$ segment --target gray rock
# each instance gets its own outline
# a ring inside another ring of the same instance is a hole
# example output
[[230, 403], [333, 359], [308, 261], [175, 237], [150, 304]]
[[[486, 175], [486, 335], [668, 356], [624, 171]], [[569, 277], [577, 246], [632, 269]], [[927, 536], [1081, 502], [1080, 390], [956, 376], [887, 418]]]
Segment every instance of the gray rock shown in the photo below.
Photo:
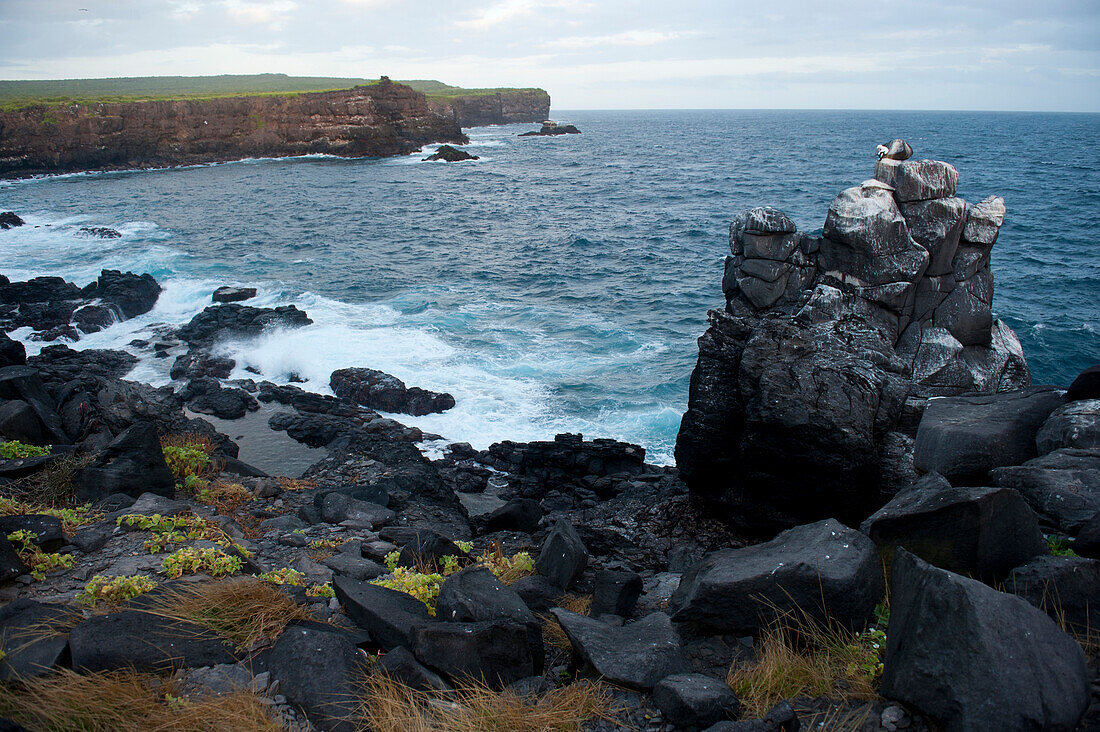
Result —
[[[135, 514], [149, 516], [158, 514], [162, 516], [174, 516], [191, 511], [193, 505], [185, 501], [178, 501], [163, 495], [151, 493], [142, 493], [130, 504], [109, 513], [105, 516], [105, 520], [113, 521], [122, 515]], [[126, 531], [131, 528], [129, 524], [123, 522], [122, 527]]]
[[281, 533], [289, 533], [301, 529], [305, 529], [308, 525], [297, 516], [290, 513], [263, 520], [259, 523], [259, 529], [263, 534], [272, 531], [277, 531]]
[[86, 554], [90, 554], [102, 548], [113, 534], [116, 527], [114, 523], [109, 521], [100, 521], [77, 529], [70, 538], [70, 543]]
[[781, 261], [777, 261], [766, 259], [745, 259], [742, 265], [741, 269], [744, 274], [761, 280], [767, 283], [771, 283], [776, 281], [787, 274], [791, 267], [789, 263]]
[[1075, 552], [1082, 556], [1100, 560], [1100, 512], [1097, 512], [1092, 518], [1082, 524], [1075, 541], [1074, 546]]
[[96, 456], [93, 462], [79, 472], [73, 480], [74, 493], [78, 502], [93, 502], [113, 493], [124, 493], [135, 497], [148, 492], [168, 497], [174, 493], [175, 480], [165, 461], [155, 425], [150, 422], [138, 422], [121, 433]]
[[785, 700], [778, 703], [761, 719], [738, 721], [739, 722], [727, 721], [720, 722], [708, 728], [704, 732], [798, 732], [803, 728], [795, 711], [789, 702]]
[[[739, 213], [731, 223], [730, 228], [731, 239], [738, 238], [745, 233], [754, 234], [772, 234], [795, 233], [798, 228], [791, 218], [782, 212], [769, 206], [762, 206], [745, 210]], [[732, 252], [736, 254], [740, 252]]]
[[510, 586], [531, 610], [537, 612], [543, 612], [554, 606], [565, 593], [564, 589], [538, 574], [521, 578]]
[[362, 581], [374, 579], [388, 572], [385, 567], [369, 559], [347, 553], [338, 552], [322, 562], [331, 569], [334, 574], [343, 576]]
[[954, 167], [942, 161], [926, 160], [908, 160], [902, 161], [883, 159], [876, 164], [874, 178], [895, 188], [894, 195], [899, 202], [910, 202], [954, 196], [957, 188], [958, 172]]
[[414, 689], [421, 691], [447, 691], [452, 688], [438, 675], [418, 662], [412, 652], [402, 646], [398, 646], [389, 652], [382, 655], [378, 662], [377, 668], [385, 673], [395, 680]]
[[66, 634], [47, 632], [50, 624], [56, 622], [61, 625], [76, 612], [67, 606], [55, 604], [44, 604], [25, 598], [20, 598], [0, 607], [0, 648], [3, 652], [3, 657], [0, 661], [0, 681], [10, 681], [20, 678], [29, 678], [47, 675], [64, 662], [68, 649], [68, 638]]
[[338, 492], [330, 492], [324, 496], [321, 507], [321, 518], [327, 523], [341, 523], [347, 521], [353, 521], [365, 528], [375, 529], [385, 525], [396, 517], [396, 513], [390, 509], [379, 505], [358, 500]]
[[680, 640], [667, 615], [658, 612], [619, 627], [560, 608], [553, 608], [552, 612], [565, 632], [574, 649], [589, 669], [613, 683], [640, 689], [651, 689], [662, 679], [670, 675], [688, 671], [688, 664], [682, 652]]
[[899, 138], [879, 146], [877, 150], [879, 159], [888, 159], [901, 161], [909, 159], [913, 153], [911, 146], [903, 140]]
[[746, 277], [738, 278], [737, 283], [739, 292], [758, 309], [768, 308], [775, 304], [785, 293], [787, 286], [787, 279], [785, 275], [773, 282], [769, 282], [753, 277]]
[[736, 718], [740, 711], [740, 702], [724, 680], [697, 673], [670, 674], [653, 687], [653, 701], [666, 720], [689, 732], [705, 728], [720, 721]]
[[940, 568], [975, 576], [988, 583], [1002, 578], [1012, 569], [1033, 557], [1046, 553], [1047, 549], [1036, 515], [1016, 491], [1004, 488], [974, 487], [954, 488], [941, 476], [932, 472], [899, 494], [861, 525], [860, 529], [876, 543], [885, 559], [889, 560], [899, 546]]
[[864, 623], [885, 592], [878, 553], [873, 542], [861, 533], [830, 519], [781, 532], [773, 541], [738, 549], [725, 549], [712, 552], [685, 574], [670, 603], [673, 620], [727, 633], [755, 633], [779, 612], [793, 610], [821, 620], [827, 616], [844, 625], [854, 627]]
[[894, 560], [891, 582], [891, 619], [880, 692], [884, 697], [905, 702], [952, 730], [1073, 730], [1089, 703], [1089, 680], [1085, 657], [1079, 645], [1059, 629], [1050, 618], [1020, 598], [994, 590], [983, 584], [934, 567], [900, 549]]
[[957, 249], [951, 265], [954, 279], [958, 281], [968, 279], [981, 270], [989, 268], [990, 260], [990, 254], [988, 249], [980, 245], [975, 245], [965, 242], [961, 242]]
[[511, 500], [491, 512], [484, 518], [485, 532], [506, 531], [517, 531], [527, 533], [533, 533], [537, 530], [543, 514], [542, 508], [537, 501], [525, 498], [517, 498]]
[[338, 575], [333, 578], [333, 586], [336, 596], [353, 622], [368, 633], [373, 641], [387, 651], [399, 646], [412, 647], [412, 631], [421, 625], [436, 622], [423, 603], [410, 595]]
[[1006, 212], [1004, 199], [996, 196], [989, 196], [978, 203], [967, 205], [965, 224], [962, 236], [964, 241], [989, 247], [995, 243], [999, 230], [1003, 223]]
[[215, 303], [227, 303], [238, 302], [253, 298], [257, 293], [257, 289], [252, 287], [221, 286], [214, 291], [212, 298]]
[[112, 671], [132, 668], [139, 671], [162, 672], [183, 667], [206, 666], [237, 661], [230, 646], [210, 630], [196, 624], [173, 620], [149, 613], [133, 610], [120, 610], [87, 618], [74, 627], [69, 637], [73, 669], [82, 672]]
[[935, 308], [933, 315], [933, 324], [950, 332], [958, 342], [964, 346], [975, 345], [987, 345], [991, 342], [993, 321], [991, 308], [992, 294], [991, 289], [992, 277], [987, 270], [981, 270], [969, 279], [957, 283], [939, 306]]
[[899, 208], [906, 221], [910, 236], [932, 255], [926, 272], [926, 276], [942, 276], [953, 272], [953, 262], [960, 240], [966, 218], [967, 204], [961, 198], [949, 197], [900, 204]]
[[1057, 556], [1037, 556], [1027, 563], [1014, 569], [1004, 583], [1005, 591], [1022, 597], [1034, 606], [1045, 612], [1073, 633], [1086, 637], [1100, 629], [1100, 560], [1081, 557]]
[[36, 535], [31, 543], [46, 552], [56, 552], [69, 542], [63, 533], [61, 520], [53, 516], [42, 514], [26, 514], [24, 515], [10, 515], [0, 516], [0, 534], [7, 536], [14, 532], [25, 531]]
[[1061, 393], [1052, 387], [1032, 387], [1016, 392], [987, 395], [938, 398], [929, 401], [924, 411], [917, 433], [914, 451], [914, 464], [919, 472], [937, 472], [954, 484], [982, 484], [988, 480], [989, 471], [998, 467], [1023, 463], [1036, 455], [1035, 438], [1042, 424], [1062, 402]]
[[484, 567], [475, 565], [448, 576], [441, 587], [437, 602], [437, 619], [457, 622], [471, 622], [497, 620], [510, 620], [523, 624], [537, 624], [536, 618], [521, 598], [514, 590], [500, 582], [493, 573]]
[[1070, 402], [1082, 400], [1100, 399], [1100, 365], [1094, 365], [1084, 370], [1076, 377], [1067, 390], [1066, 395], [1066, 401]]
[[596, 573], [594, 590], [590, 611], [591, 615], [611, 614], [629, 618], [632, 613], [643, 588], [643, 582], [641, 576], [634, 572], [624, 571], [601, 570]]
[[18, 399], [13, 399], [0, 404], [0, 437], [9, 440], [15, 440], [29, 444], [42, 445], [49, 443], [50, 437], [45, 427], [34, 408], [25, 401]]
[[1036, 446], [1040, 456], [1061, 448], [1100, 449], [1100, 399], [1072, 401], [1054, 410], [1040, 429], [1036, 437]]
[[541, 644], [537, 649], [532, 646], [532, 634], [527, 626], [507, 620], [464, 623], [440, 622], [417, 626], [411, 630], [412, 641], [411, 648], [421, 662], [453, 678], [474, 678], [498, 688], [541, 672]]
[[1070, 535], [1075, 534], [1100, 511], [1100, 450], [1084, 450], [1064, 448], [1018, 465], [995, 468], [990, 474], [995, 485], [1016, 489], [1040, 516], [1043, 521]]
[[543, 541], [535, 565], [537, 572], [559, 587], [568, 588], [576, 582], [587, 566], [588, 552], [572, 524], [565, 520], [559, 520]]

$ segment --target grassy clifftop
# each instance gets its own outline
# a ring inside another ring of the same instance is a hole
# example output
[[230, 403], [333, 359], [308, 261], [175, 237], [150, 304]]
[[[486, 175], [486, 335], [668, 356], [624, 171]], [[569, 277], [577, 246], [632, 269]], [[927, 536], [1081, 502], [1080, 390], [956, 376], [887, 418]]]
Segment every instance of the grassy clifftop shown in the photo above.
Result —
[[[376, 79], [336, 77], [293, 77], [282, 74], [259, 74], [186, 77], [181, 76], [19, 81], [0, 81], [0, 110], [12, 110], [39, 104], [55, 104], [121, 102], [179, 99], [201, 99], [233, 96], [299, 94], [304, 92], [327, 91], [350, 88], [357, 85], [377, 83]], [[482, 89], [467, 89], [451, 86], [435, 80], [413, 80], [400, 82], [426, 94], [430, 98], [447, 99], [461, 97], [487, 96], [514, 90], [504, 88]]]

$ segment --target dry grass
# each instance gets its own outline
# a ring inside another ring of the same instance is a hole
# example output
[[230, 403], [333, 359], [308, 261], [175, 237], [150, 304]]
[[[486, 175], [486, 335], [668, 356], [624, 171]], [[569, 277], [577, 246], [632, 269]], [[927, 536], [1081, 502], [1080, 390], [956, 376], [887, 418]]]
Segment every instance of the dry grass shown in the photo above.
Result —
[[72, 483], [78, 472], [89, 465], [95, 458], [95, 454], [81, 453], [70, 453], [47, 463], [39, 470], [4, 487], [5, 494], [27, 504], [54, 509], [71, 508], [75, 505]]
[[276, 477], [276, 479], [280, 486], [285, 491], [299, 491], [315, 488], [319, 485], [314, 481], [306, 479], [296, 479], [283, 476]]
[[870, 704], [864, 704], [854, 708], [849, 708], [842, 706], [832, 707], [823, 712], [814, 712], [806, 713], [798, 711], [799, 717], [803, 729], [812, 730], [816, 732], [851, 732], [862, 729], [870, 716], [872, 708]]
[[746, 718], [762, 717], [775, 704], [782, 700], [800, 696], [812, 697], [833, 696], [843, 699], [865, 700], [874, 698], [881, 668], [877, 650], [872, 647], [867, 635], [855, 633], [832, 622], [821, 622], [801, 610], [782, 612], [762, 633], [756, 646], [756, 658], [753, 664], [746, 666], [734, 664], [728, 672], [726, 681], [740, 699]]
[[420, 692], [393, 680], [383, 674], [373, 674], [368, 679], [357, 721], [360, 729], [378, 732], [568, 732], [579, 732], [584, 723], [597, 718], [612, 719], [613, 712], [610, 694], [599, 685], [583, 682], [553, 690], [539, 699], [524, 698], [509, 690], [499, 693], [479, 684], [467, 683], [448, 693]]
[[26, 685], [0, 684], [0, 714], [39, 732], [213, 732], [217, 730], [232, 730], [242, 732], [275, 732], [280, 729], [268, 716], [267, 707], [253, 693], [241, 691], [204, 699], [190, 700], [178, 698], [174, 681], [150, 675], [122, 672], [81, 675], [65, 668], [51, 676], [37, 679]]
[[241, 484], [218, 480], [199, 490], [197, 498], [200, 502], [213, 506], [219, 514], [232, 517], [247, 537], [253, 538], [257, 535], [260, 519], [241, 509], [244, 505], [252, 501], [252, 493]]
[[[543, 622], [543, 640], [545, 645], [567, 651], [573, 648], [567, 636], [554, 616], [547, 614], [543, 615], [539, 614], [540, 618]], [[565, 595], [558, 599], [558, 607], [562, 608], [581, 615], [588, 615], [592, 600], [592, 595]]]
[[251, 577], [243, 577], [172, 588], [158, 595], [147, 611], [165, 617], [191, 622], [206, 627], [225, 639], [246, 650], [276, 637], [292, 622], [310, 619], [310, 614], [276, 586]]

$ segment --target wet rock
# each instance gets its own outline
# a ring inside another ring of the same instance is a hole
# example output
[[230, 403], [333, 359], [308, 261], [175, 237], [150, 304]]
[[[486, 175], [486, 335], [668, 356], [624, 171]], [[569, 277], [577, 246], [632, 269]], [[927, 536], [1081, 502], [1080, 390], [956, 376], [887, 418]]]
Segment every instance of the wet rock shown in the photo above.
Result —
[[1061, 393], [1052, 387], [1031, 387], [1021, 391], [990, 395], [950, 397], [930, 400], [924, 411], [917, 433], [914, 451], [914, 465], [919, 472], [937, 472], [954, 484], [980, 484], [988, 480], [989, 470], [1006, 465], [1019, 465], [1036, 456], [1035, 438], [1041, 426], [1055, 409], [1062, 404]]
[[995, 485], [1017, 490], [1039, 515], [1042, 521], [1070, 535], [1075, 534], [1100, 511], [1100, 450], [1082, 450], [1066, 448], [1057, 450], [1019, 465], [998, 468], [990, 472]]
[[0, 368], [11, 366], [25, 365], [26, 361], [26, 355], [25, 348], [21, 342], [10, 338], [5, 332], [0, 331]]
[[73, 482], [75, 497], [80, 502], [94, 502], [113, 493], [123, 493], [136, 496], [149, 492], [168, 497], [174, 493], [175, 480], [165, 461], [155, 426], [148, 422], [140, 422], [122, 432], [99, 453], [90, 464], [78, 473]]
[[149, 613], [135, 610], [122, 610], [88, 617], [72, 629], [69, 638], [73, 669], [82, 672], [112, 671], [132, 668], [139, 671], [162, 672], [177, 668], [232, 663], [236, 660], [227, 644], [210, 630], [196, 624], [173, 620]]
[[266, 330], [274, 328], [292, 328], [310, 325], [313, 321], [302, 311], [292, 305], [274, 308], [257, 308], [233, 303], [209, 307], [205, 309], [179, 330], [178, 336], [193, 347], [208, 347], [218, 340], [227, 338], [259, 335]]
[[243, 301], [255, 297], [257, 293], [257, 288], [251, 287], [221, 286], [214, 291], [212, 298], [215, 303], [231, 303]]
[[116, 239], [121, 238], [121, 233], [114, 229], [106, 227], [80, 227], [77, 234], [83, 238]]
[[239, 419], [250, 412], [257, 411], [260, 406], [256, 398], [242, 389], [233, 387], [223, 387], [217, 379], [208, 376], [191, 380], [179, 393], [192, 411], [202, 414], [209, 414], [225, 420]]
[[875, 542], [887, 562], [897, 547], [901, 547], [938, 567], [991, 582], [1003, 578], [1009, 571], [1033, 557], [1046, 553], [1047, 547], [1034, 512], [1016, 491], [1004, 488], [978, 487], [953, 487], [941, 476], [932, 472], [897, 495], [885, 506], [866, 520], [859, 528]]
[[453, 407], [456, 402], [450, 394], [433, 392], [415, 387], [407, 387], [401, 380], [377, 370], [364, 368], [348, 368], [335, 371], [330, 375], [330, 387], [337, 396], [379, 411], [410, 414], [416, 416], [445, 411]]
[[1076, 377], [1067, 390], [1065, 400], [1069, 402], [1084, 400], [1100, 399], [1100, 365], [1095, 365], [1084, 370]]
[[350, 732], [356, 728], [349, 718], [356, 708], [362, 664], [355, 645], [347, 635], [319, 623], [299, 623], [290, 626], [282, 633], [272, 647], [259, 655], [255, 662], [256, 668], [266, 672], [279, 681], [279, 690], [289, 701], [305, 710], [310, 719], [322, 729], [340, 732]]
[[572, 524], [565, 520], [559, 520], [547, 535], [540, 547], [535, 566], [538, 573], [546, 578], [552, 583], [563, 588], [569, 588], [583, 574], [588, 562], [588, 552]]
[[1100, 627], [1100, 560], [1081, 557], [1057, 556], [1038, 556], [1013, 570], [1004, 583], [1005, 591], [1022, 597], [1073, 632], [1085, 637]]
[[83, 296], [90, 299], [97, 299], [103, 303], [114, 306], [122, 315], [123, 319], [129, 319], [148, 312], [153, 309], [162, 289], [153, 277], [147, 273], [140, 275], [130, 272], [123, 272], [116, 270], [103, 270], [96, 282], [90, 284], [82, 290]]
[[505, 620], [467, 623], [441, 622], [419, 625], [412, 629], [412, 650], [421, 662], [455, 679], [470, 678], [482, 680], [497, 689], [520, 679], [541, 673], [541, 642], [536, 648], [531, 641], [535, 638], [527, 625]]
[[623, 571], [601, 570], [596, 573], [593, 597], [590, 609], [590, 615], [612, 614], [627, 618], [631, 615], [643, 588], [643, 582], [641, 576], [635, 572]]
[[723, 680], [697, 673], [673, 674], [661, 680], [653, 689], [653, 701], [666, 720], [689, 732], [705, 728], [724, 720], [735, 719], [740, 712], [740, 703], [735, 694]]
[[518, 137], [545, 136], [553, 136], [567, 134], [580, 134], [580, 130], [572, 124], [561, 124], [551, 121], [545, 121], [539, 130], [519, 134]]
[[23, 598], [8, 603], [0, 608], [0, 650], [4, 651], [0, 662], [0, 681], [12, 681], [16, 679], [45, 676], [68, 661], [68, 637], [63, 633], [53, 633], [48, 630], [52, 622], [61, 625], [74, 614], [75, 610], [60, 604], [43, 604], [30, 599]]
[[682, 652], [680, 640], [667, 615], [658, 612], [619, 627], [560, 608], [552, 608], [552, 612], [565, 632], [574, 649], [589, 669], [613, 683], [640, 689], [650, 689], [667, 676], [688, 671], [688, 664]]
[[80, 308], [73, 313], [73, 322], [81, 333], [95, 333], [113, 325], [116, 321], [115, 313], [109, 308], [102, 305], [88, 305]]
[[466, 151], [447, 145], [443, 145], [438, 148], [436, 152], [424, 159], [424, 161], [436, 161], [455, 162], [467, 160], [479, 160], [478, 156], [472, 155]]
[[0, 212], [0, 230], [5, 230], [21, 226], [22, 226], [26, 223], [21, 218], [13, 212], [7, 211], [9, 212]]
[[1036, 437], [1036, 446], [1039, 454], [1043, 455], [1061, 448], [1100, 449], [1100, 399], [1073, 401], [1054, 410], [1040, 429]]
[[384, 650], [388, 651], [399, 646], [412, 647], [412, 631], [421, 625], [436, 622], [423, 603], [410, 595], [337, 575], [333, 579], [333, 588], [347, 615], [359, 627], [368, 632], [372, 640]]
[[779, 612], [792, 609], [823, 621], [826, 613], [836, 621], [850, 627], [858, 626], [867, 619], [884, 594], [882, 571], [876, 546], [864, 535], [831, 519], [784, 531], [771, 541], [739, 549], [723, 549], [708, 554], [685, 574], [670, 602], [673, 620], [723, 632], [755, 633]]
[[1049, 617], [1020, 598], [998, 592], [976, 581], [933, 567], [901, 549], [894, 559], [891, 581], [891, 615], [881, 692], [884, 697], [905, 702], [953, 730], [1019, 729], [1073, 730], [1088, 704], [1089, 684], [1084, 655], [1079, 645], [1059, 629]]
[[236, 363], [233, 359], [215, 356], [202, 352], [190, 352], [177, 357], [170, 370], [170, 377], [174, 380], [183, 380], [188, 381], [202, 377], [213, 377], [221, 379], [225, 379], [229, 377]]
[[954, 167], [942, 161], [926, 160], [901, 160], [880, 159], [875, 167], [874, 178], [894, 188], [894, 195], [899, 202], [909, 202], [950, 197], [955, 195], [958, 181], [958, 172]]

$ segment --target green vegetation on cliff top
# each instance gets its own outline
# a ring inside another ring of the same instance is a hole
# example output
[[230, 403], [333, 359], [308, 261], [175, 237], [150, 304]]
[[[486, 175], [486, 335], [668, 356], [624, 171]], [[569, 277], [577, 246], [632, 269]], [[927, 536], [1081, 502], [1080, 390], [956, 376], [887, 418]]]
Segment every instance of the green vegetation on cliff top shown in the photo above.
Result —
[[[0, 112], [41, 104], [81, 104], [212, 98], [251, 95], [289, 95], [311, 92], [347, 89], [357, 85], [378, 83], [373, 79], [326, 77], [293, 77], [282, 74], [260, 74], [187, 77], [176, 76], [54, 80], [0, 81]], [[425, 93], [428, 97], [445, 99], [463, 96], [483, 96], [510, 91], [542, 91], [533, 89], [518, 90], [505, 88], [467, 89], [451, 86], [435, 80], [413, 80], [400, 82]]]

